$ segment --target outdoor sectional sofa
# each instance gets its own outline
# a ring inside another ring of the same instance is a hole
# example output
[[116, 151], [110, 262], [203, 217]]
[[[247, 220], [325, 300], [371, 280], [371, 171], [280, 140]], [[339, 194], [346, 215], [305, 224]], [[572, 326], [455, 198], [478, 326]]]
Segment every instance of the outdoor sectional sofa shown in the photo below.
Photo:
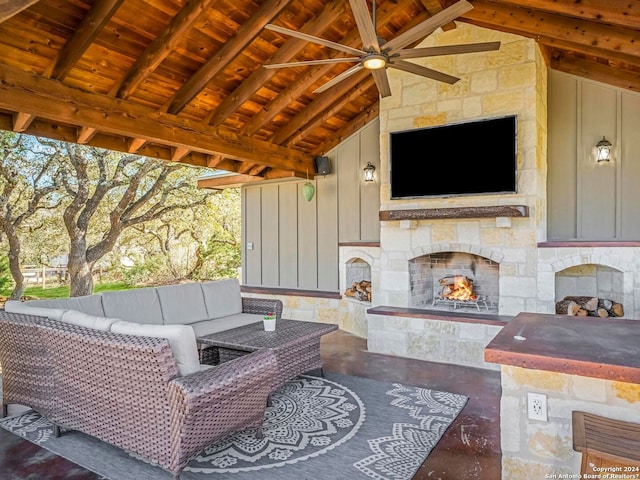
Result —
[[0, 362], [2, 366], [3, 411], [5, 415], [7, 404], [16, 403], [34, 408], [58, 427], [81, 431], [141, 456], [169, 471], [177, 477], [188, 461], [206, 447], [237, 431], [255, 427], [260, 435], [266, 406], [277, 371], [276, 358], [271, 350], [260, 350], [214, 367], [199, 364], [194, 331], [203, 335], [259, 321], [265, 312], [281, 315], [282, 305], [279, 301], [242, 298], [237, 280], [221, 281], [139, 289], [66, 299], [7, 303], [4, 313], [0, 311]]

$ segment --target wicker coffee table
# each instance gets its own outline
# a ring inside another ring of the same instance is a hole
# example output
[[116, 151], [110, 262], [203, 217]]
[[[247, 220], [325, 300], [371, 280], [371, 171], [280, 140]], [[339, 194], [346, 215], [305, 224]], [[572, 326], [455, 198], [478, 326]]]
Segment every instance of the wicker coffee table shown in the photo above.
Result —
[[278, 375], [273, 390], [278, 388], [291, 379], [302, 373], [318, 368], [323, 376], [320, 354], [320, 337], [338, 328], [337, 325], [291, 320], [279, 319], [275, 331], [264, 332], [263, 323], [259, 322], [209, 335], [198, 337], [197, 341], [203, 346], [214, 347], [218, 350], [220, 364], [242, 355], [264, 348], [272, 349], [276, 355], [278, 366]]

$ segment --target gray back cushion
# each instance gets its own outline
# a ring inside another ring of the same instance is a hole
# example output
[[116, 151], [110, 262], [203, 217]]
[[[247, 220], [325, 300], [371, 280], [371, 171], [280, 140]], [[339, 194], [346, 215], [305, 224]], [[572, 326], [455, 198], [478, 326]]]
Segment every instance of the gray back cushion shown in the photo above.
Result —
[[102, 303], [102, 296], [98, 294], [92, 295], [78, 297], [42, 300], [33, 300], [25, 302], [28, 305], [36, 307], [52, 308], [68, 310], [76, 310], [90, 315], [99, 316], [104, 316], [105, 314]]
[[40, 307], [26, 304], [28, 303], [17, 300], [8, 300], [5, 305], [5, 312], [14, 313], [47, 317], [54, 320], [61, 320], [62, 317], [67, 310], [58, 308]]
[[122, 291], [118, 291], [102, 292], [103, 299], [104, 315], [108, 317], [116, 317], [127, 321], [148, 324], [162, 324], [163, 320], [161, 307], [155, 288], [141, 288]]
[[226, 279], [208, 282], [201, 283], [202, 289], [208, 314], [208, 318], [212, 319], [240, 313], [242, 312], [242, 300], [239, 282], [237, 279]]
[[156, 289], [159, 298], [163, 316], [164, 324], [189, 324], [208, 319], [207, 311], [202, 290], [199, 283], [190, 283], [186, 284], [182, 284], [158, 287]]

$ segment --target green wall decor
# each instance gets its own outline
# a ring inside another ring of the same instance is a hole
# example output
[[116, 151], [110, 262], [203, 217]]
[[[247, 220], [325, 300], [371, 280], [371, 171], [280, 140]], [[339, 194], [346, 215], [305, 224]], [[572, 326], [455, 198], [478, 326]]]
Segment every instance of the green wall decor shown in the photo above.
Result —
[[311, 201], [315, 193], [315, 189], [314, 185], [310, 182], [309, 181], [304, 184], [302, 188], [302, 192], [304, 197], [307, 201]]

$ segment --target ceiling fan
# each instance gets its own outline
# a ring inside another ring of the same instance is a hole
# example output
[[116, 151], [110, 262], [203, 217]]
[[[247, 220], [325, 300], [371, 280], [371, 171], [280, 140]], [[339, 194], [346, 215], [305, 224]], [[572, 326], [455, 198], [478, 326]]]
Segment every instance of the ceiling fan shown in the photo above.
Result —
[[376, 35], [375, 10], [376, 0], [373, 0], [373, 11], [371, 19], [366, 0], [348, 0], [350, 4], [362, 42], [362, 50], [272, 24], [264, 25], [267, 29], [291, 36], [347, 53], [354, 56], [285, 63], [264, 65], [265, 68], [280, 68], [348, 62], [357, 64], [338, 75], [317, 89], [312, 93], [321, 93], [345, 79], [363, 69], [369, 70], [373, 76], [381, 97], [391, 96], [391, 92], [386, 69], [393, 68], [450, 84], [457, 82], [459, 78], [413, 63], [405, 61], [405, 59], [496, 50], [500, 48], [500, 42], [492, 42], [434, 47], [404, 49], [404, 47], [424, 38], [441, 26], [446, 24], [473, 8], [471, 4], [465, 0], [461, 0], [387, 42]]

